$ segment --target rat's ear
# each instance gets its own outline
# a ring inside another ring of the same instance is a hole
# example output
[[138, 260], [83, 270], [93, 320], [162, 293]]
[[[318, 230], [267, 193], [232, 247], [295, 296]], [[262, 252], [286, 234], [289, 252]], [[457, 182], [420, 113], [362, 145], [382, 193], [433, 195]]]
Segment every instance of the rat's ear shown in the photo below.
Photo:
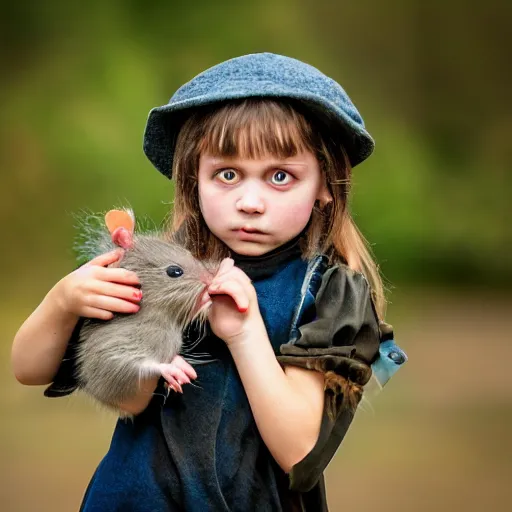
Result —
[[135, 222], [133, 212], [130, 210], [111, 210], [105, 214], [105, 223], [110, 234], [114, 244], [124, 249], [129, 249], [133, 247], [133, 237], [135, 226]]

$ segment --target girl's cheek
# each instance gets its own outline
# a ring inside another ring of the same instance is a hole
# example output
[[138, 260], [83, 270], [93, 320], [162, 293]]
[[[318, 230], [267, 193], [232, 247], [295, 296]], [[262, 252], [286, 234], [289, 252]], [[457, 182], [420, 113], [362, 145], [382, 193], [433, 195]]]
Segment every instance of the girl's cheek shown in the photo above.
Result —
[[221, 197], [217, 194], [208, 193], [208, 191], [203, 191], [200, 195], [200, 206], [201, 212], [206, 221], [211, 221], [216, 219], [221, 218], [225, 215], [227, 205], [225, 198]]
[[307, 223], [311, 215], [313, 208], [313, 203], [304, 203], [302, 204], [289, 205], [287, 209], [285, 209], [280, 220], [283, 224], [285, 223], [288, 225], [296, 225], [304, 223], [304, 225]]

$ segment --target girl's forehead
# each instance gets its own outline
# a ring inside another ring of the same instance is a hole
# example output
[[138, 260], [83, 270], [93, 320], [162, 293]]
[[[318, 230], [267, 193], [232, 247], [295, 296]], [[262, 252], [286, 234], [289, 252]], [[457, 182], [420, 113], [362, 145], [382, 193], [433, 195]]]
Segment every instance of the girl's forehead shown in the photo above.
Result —
[[304, 150], [313, 148], [311, 127], [304, 117], [300, 115], [290, 107], [272, 101], [256, 102], [247, 100], [239, 105], [226, 105], [219, 108], [210, 116], [201, 121], [204, 134], [199, 144], [199, 151], [223, 157], [262, 158], [269, 155], [281, 158], [294, 156]]

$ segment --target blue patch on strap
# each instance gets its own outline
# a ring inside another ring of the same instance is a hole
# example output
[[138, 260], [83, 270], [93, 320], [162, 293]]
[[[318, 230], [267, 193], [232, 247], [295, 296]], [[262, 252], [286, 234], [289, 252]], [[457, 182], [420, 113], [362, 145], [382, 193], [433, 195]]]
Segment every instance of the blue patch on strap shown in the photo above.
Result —
[[396, 344], [394, 340], [388, 340], [381, 343], [379, 349], [379, 358], [371, 365], [373, 373], [381, 386], [384, 386], [388, 381], [396, 372], [408, 359], [404, 351]]

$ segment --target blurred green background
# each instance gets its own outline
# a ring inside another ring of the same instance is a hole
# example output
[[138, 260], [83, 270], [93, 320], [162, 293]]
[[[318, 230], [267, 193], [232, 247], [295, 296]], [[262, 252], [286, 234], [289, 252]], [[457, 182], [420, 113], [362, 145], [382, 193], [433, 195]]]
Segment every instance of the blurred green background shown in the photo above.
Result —
[[171, 207], [173, 185], [149, 165], [140, 146], [148, 110], [165, 103], [177, 87], [211, 65], [241, 54], [263, 51], [281, 53], [309, 62], [340, 82], [359, 108], [376, 142], [376, 154], [355, 170], [353, 208], [358, 224], [371, 243], [389, 287], [388, 317], [411, 360], [361, 412], [327, 472], [328, 500], [333, 511], [445, 511], [510, 510], [512, 462], [512, 376], [510, 372], [511, 345], [512, 281], [510, 216], [512, 136], [510, 41], [506, 39], [512, 20], [512, 2], [505, 0], [474, 2], [460, 0], [406, 1], [257, 0], [252, 2], [91, 1], [84, 3], [62, 1], [2, 3], [0, 107], [0, 215], [7, 235], [1, 240], [0, 265], [4, 287], [0, 311], [1, 354], [0, 511], [76, 511], [89, 478], [108, 446], [115, 418], [97, 410], [83, 395], [57, 400], [44, 399], [41, 388], [23, 387], [14, 380], [9, 364], [10, 346], [17, 329], [57, 280], [74, 268], [72, 214], [83, 208], [100, 211], [129, 202], [137, 212], [160, 222]]

